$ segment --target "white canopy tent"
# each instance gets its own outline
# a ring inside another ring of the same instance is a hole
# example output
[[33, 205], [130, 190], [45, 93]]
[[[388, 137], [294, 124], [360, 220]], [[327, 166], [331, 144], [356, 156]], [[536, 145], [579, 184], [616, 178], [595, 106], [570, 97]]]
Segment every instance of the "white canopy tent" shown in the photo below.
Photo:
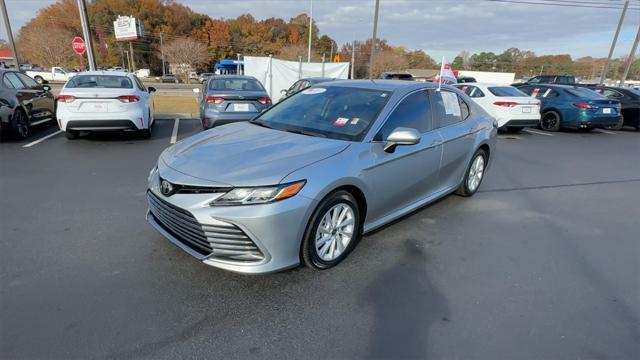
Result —
[[282, 96], [280, 92], [283, 89], [287, 89], [296, 81], [301, 78], [314, 77], [324, 77], [342, 79], [347, 79], [349, 72], [349, 62], [335, 63], [310, 63], [282, 60], [270, 57], [260, 57], [244, 56], [244, 74], [255, 77], [262, 83], [275, 104]]

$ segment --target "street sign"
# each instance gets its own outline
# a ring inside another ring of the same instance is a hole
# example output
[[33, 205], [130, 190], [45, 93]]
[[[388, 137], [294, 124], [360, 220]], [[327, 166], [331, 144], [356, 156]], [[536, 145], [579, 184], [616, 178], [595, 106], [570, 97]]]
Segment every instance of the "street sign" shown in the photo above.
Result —
[[130, 40], [135, 40], [140, 38], [144, 36], [144, 29], [142, 21], [130, 16], [118, 16], [118, 18], [113, 22], [115, 38], [119, 41]]
[[78, 55], [82, 55], [84, 54], [86, 50], [86, 46], [84, 40], [80, 37], [75, 37], [72, 41], [72, 45], [74, 52], [78, 54]]

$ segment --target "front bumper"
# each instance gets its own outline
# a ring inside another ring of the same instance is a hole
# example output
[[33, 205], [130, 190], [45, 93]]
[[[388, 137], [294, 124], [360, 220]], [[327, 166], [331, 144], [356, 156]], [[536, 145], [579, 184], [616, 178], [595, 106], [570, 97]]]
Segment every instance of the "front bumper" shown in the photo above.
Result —
[[[237, 206], [210, 206], [209, 202], [222, 194], [174, 194], [168, 197], [160, 194], [157, 171], [151, 176], [148, 197], [150, 204], [146, 219], [155, 229], [177, 246], [204, 263], [211, 266], [240, 273], [255, 274], [269, 273], [297, 266], [300, 262], [300, 245], [308, 220], [318, 201], [300, 195], [277, 202], [268, 204]], [[214, 249], [211, 254], [205, 249], [195, 249], [188, 239], [192, 233], [180, 228], [180, 219], [172, 222], [171, 218], [161, 214], [154, 214], [153, 198], [159, 199], [180, 211], [190, 215], [197, 224], [205, 231], [206, 239]], [[254, 245], [245, 247], [255, 256], [240, 260], [235, 260], [217, 253], [215, 249], [221, 247], [211, 232], [224, 227], [239, 229], [236, 233], [245, 236], [244, 241], [250, 240]], [[168, 178], [168, 173], [163, 173], [163, 178]]]

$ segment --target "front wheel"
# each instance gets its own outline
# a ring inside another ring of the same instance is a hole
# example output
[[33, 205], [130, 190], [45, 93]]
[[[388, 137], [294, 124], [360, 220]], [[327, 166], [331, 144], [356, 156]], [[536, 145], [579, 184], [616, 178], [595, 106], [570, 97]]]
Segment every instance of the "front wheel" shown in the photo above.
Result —
[[318, 206], [307, 226], [302, 247], [302, 259], [306, 266], [319, 270], [331, 268], [341, 262], [354, 248], [361, 234], [361, 226], [359, 209], [356, 200], [349, 192], [341, 190], [331, 194], [322, 201]]
[[456, 193], [461, 196], [470, 197], [476, 193], [483, 179], [488, 159], [486, 152], [482, 149], [478, 149], [474, 155], [467, 169], [465, 176]]
[[16, 110], [13, 116], [12, 125], [14, 136], [19, 139], [26, 139], [29, 135], [29, 121], [25, 113], [21, 110]]

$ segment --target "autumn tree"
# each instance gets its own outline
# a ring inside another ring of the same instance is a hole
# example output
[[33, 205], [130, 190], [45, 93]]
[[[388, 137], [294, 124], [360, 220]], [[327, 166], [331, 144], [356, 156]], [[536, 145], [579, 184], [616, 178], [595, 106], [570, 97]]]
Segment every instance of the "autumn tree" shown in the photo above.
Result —
[[51, 32], [49, 27], [45, 25], [35, 25], [24, 28], [20, 33], [17, 39], [18, 54], [23, 60], [46, 67], [59, 66], [68, 66], [77, 62], [78, 57], [73, 50], [71, 44], [74, 34], [65, 29], [60, 29]]
[[189, 75], [190, 71], [207, 62], [209, 58], [208, 50], [206, 46], [201, 42], [188, 38], [184, 38], [175, 40], [164, 46], [164, 53], [166, 60], [177, 68], [182, 78], [189, 82]]

